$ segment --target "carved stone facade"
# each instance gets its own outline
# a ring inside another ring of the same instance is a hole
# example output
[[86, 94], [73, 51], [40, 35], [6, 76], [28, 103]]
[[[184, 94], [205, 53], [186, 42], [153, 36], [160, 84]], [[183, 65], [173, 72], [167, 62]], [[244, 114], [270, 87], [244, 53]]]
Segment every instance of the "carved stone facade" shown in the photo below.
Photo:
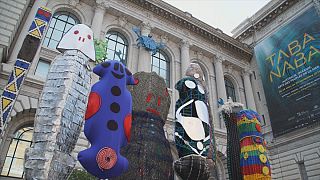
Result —
[[[151, 35], [158, 42], [166, 42], [166, 47], [163, 51], [169, 59], [169, 84], [168, 91], [171, 97], [171, 104], [164, 130], [166, 137], [170, 142], [172, 155], [176, 160], [177, 154], [174, 145], [174, 124], [175, 114], [174, 105], [178, 98], [178, 93], [174, 88], [174, 84], [183, 76], [190, 62], [197, 62], [202, 69], [209, 96], [209, 101], [212, 107], [210, 110], [213, 117], [217, 150], [217, 160], [216, 169], [211, 170], [215, 175], [216, 179], [227, 179], [226, 158], [226, 131], [224, 123], [219, 117], [217, 99], [222, 98], [227, 99], [224, 78], [232, 80], [238, 101], [251, 107], [257, 104], [251, 99], [247, 99], [253, 96], [251, 88], [256, 88], [251, 83], [250, 76], [243, 76], [242, 72], [249, 70], [252, 56], [252, 49], [247, 45], [225, 34], [219, 29], [212, 27], [184, 12], [162, 1], [153, 0], [48, 0], [36, 1], [30, 0], [30, 5], [34, 4], [27, 13], [20, 11], [15, 12], [24, 20], [12, 22], [16, 27], [30, 26], [29, 17], [33, 17], [34, 9], [40, 6], [46, 6], [54, 12], [68, 12], [75, 16], [82, 23], [91, 27], [96, 39], [104, 39], [107, 33], [112, 31], [120, 33], [127, 41], [128, 45], [127, 60], [127, 67], [134, 73], [141, 70], [151, 72], [151, 54], [146, 53], [137, 46], [136, 36], [132, 29], [134, 27], [143, 27], [143, 33]], [[13, 111], [9, 123], [14, 124], [17, 119], [23, 119], [21, 112], [34, 112], [38, 105], [38, 100], [46, 77], [36, 75], [41, 62], [51, 63], [59, 53], [56, 49], [47, 48], [44, 44], [37, 53]], [[10, 30], [15, 41], [10, 41], [9, 46], [13, 49], [1, 60], [0, 81], [0, 89], [6, 82], [10, 71], [24, 37], [24, 28], [20, 31]], [[0, 170], [2, 172], [12, 135], [20, 126], [8, 130], [5, 135], [6, 139], [1, 145], [0, 164]], [[76, 157], [79, 151], [86, 149], [89, 145], [82, 132], [72, 156]], [[260, 113], [265, 111], [259, 105], [256, 110]], [[93, 76], [93, 84], [98, 78]], [[28, 122], [34, 121], [28, 117]], [[76, 167], [81, 168], [78, 162]]]

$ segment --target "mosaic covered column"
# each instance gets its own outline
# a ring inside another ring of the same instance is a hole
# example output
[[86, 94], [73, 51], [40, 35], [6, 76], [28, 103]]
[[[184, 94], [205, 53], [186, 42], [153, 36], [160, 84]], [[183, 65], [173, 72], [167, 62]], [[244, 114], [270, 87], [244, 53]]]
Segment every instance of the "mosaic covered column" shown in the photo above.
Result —
[[79, 24], [74, 26], [64, 35], [57, 48], [64, 55], [58, 55], [51, 65], [46, 79], [42, 93], [39, 99], [39, 107], [37, 108], [34, 125], [33, 143], [31, 147], [25, 151], [25, 179], [50, 180], [67, 179], [75, 165], [76, 159], [71, 154], [74, 149], [82, 128], [91, 81], [90, 72], [88, 65], [89, 60], [95, 60], [93, 40], [93, 34], [90, 28], [83, 24]]
[[167, 119], [170, 105], [170, 97], [168, 93], [164, 79], [155, 73], [138, 72], [133, 76], [139, 80], [139, 84], [130, 88], [133, 99], [133, 116], [130, 142], [127, 147], [124, 147], [121, 152], [129, 159], [129, 170], [117, 179], [121, 179], [126, 180], [131, 179], [160, 180], [169, 180], [173, 179], [172, 161], [173, 161], [170, 149], [170, 145], [165, 136], [163, 127]]
[[2, 134], [5, 126], [12, 110], [15, 102], [19, 94], [21, 87], [26, 76], [28, 72], [29, 68], [38, 49], [40, 45], [41, 40], [49, 22], [51, 18], [51, 11], [44, 7], [40, 7], [35, 16], [29, 29], [28, 34], [25, 38], [22, 46], [18, 54], [17, 60], [15, 61], [13, 70], [10, 76], [7, 84], [4, 88], [4, 90], [1, 96], [0, 111], [0, 134]]

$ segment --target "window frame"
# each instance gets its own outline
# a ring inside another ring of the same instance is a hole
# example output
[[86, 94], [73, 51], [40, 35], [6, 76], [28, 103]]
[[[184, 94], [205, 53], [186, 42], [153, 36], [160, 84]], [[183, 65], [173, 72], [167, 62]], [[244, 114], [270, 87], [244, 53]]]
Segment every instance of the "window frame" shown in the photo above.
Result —
[[[40, 57], [37, 62], [36, 66], [35, 67], [34, 74], [37, 78], [38, 77], [46, 78], [49, 72], [51, 64], [51, 61], [48, 60], [41, 57]], [[38, 75], [36, 74], [37, 72], [38, 66], [40, 62], [40, 61], [45, 62], [49, 64], [48, 71], [47, 75], [44, 77], [42, 75]]]
[[[51, 41], [55, 41], [58, 44], [61, 39], [65, 33], [69, 31], [71, 28], [73, 26], [81, 23], [80, 19], [73, 13], [68, 11], [57, 11], [59, 12], [55, 12], [50, 22], [44, 38], [42, 44], [45, 47], [52, 49], [56, 49], [56, 47], [51, 47]], [[57, 31], [58, 31], [63, 34], [61, 36], [58, 40], [52, 38], [53, 34]], [[63, 27], [64, 26], [62, 31], [56, 28], [57, 22], [58, 20], [63, 23]], [[60, 19], [58, 18], [63, 15], [67, 16], [67, 18], [66, 20]], [[72, 18], [75, 23], [75, 24], [68, 22], [70, 17], [71, 18]], [[67, 25], [71, 26], [70, 27], [70, 28], [66, 30]], [[49, 35], [47, 34], [51, 32], [51, 34]], [[54, 23], [54, 25], [51, 24]]]
[[[162, 50], [157, 50], [157, 53], [151, 55], [151, 72], [156, 72], [159, 76], [163, 77], [165, 81], [168, 88], [170, 88], [171, 83], [170, 82], [170, 74], [171, 76], [170, 69], [170, 59], [168, 55]], [[159, 74], [161, 70], [165, 70], [166, 72], [166, 78], [165, 78]], [[162, 68], [161, 65], [161, 61], [164, 61], [166, 65], [166, 69]], [[158, 62], [158, 66], [154, 65], [154, 58], [156, 58]], [[154, 67], [157, 68], [157, 71], [154, 71]], [[157, 54], [158, 56], [158, 57], [156, 56]]]
[[[236, 102], [237, 101], [236, 90], [234, 83], [229, 79], [227, 78], [224, 79], [225, 85], [225, 86], [227, 98], [231, 97], [234, 102]], [[230, 93], [231, 91], [231, 95]]]
[[[0, 172], [0, 177], [8, 177], [19, 178], [23, 178], [24, 176], [24, 169], [22, 169], [22, 176], [18, 177], [11, 174], [10, 173], [11, 170], [13, 165], [13, 161], [16, 159], [22, 159], [24, 162], [24, 156], [23, 158], [19, 157], [16, 157], [16, 153], [18, 148], [19, 148], [19, 143], [21, 142], [25, 142], [30, 143], [29, 146], [30, 148], [32, 144], [32, 137], [31, 138], [30, 140], [25, 139], [21, 138], [25, 132], [30, 132], [31, 130], [32, 134], [31, 136], [33, 136], [33, 132], [34, 128], [33, 126], [26, 126], [21, 128], [19, 128], [16, 132], [15, 130], [14, 136], [11, 140], [8, 150], [5, 156], [4, 162], [1, 173]], [[2, 173], [4, 170], [4, 169], [6, 163], [6, 159], [9, 158], [10, 158], [10, 164], [6, 175], [2, 175]], [[8, 156], [8, 153], [11, 152], [10, 149], [11, 145], [14, 141], [15, 140], [16, 140], [15, 145], [13, 152], [14, 153], [10, 156]], [[17, 138], [18, 133], [22, 130], [24, 132], [20, 133], [18, 137]], [[27, 130], [24, 130], [25, 129]]]
[[[107, 46], [106, 48], [107, 54], [105, 58], [105, 60], [118, 60], [124, 64], [125, 65], [127, 65], [128, 58], [129, 44], [128, 39], [120, 32], [113, 30], [111, 30], [107, 32], [105, 36], [105, 40], [107, 41]], [[125, 55], [121, 55], [123, 56], [121, 57], [116, 58], [117, 54], [115, 53], [118, 48], [116, 47], [120, 47], [118, 45], [119, 43], [122, 47], [123, 45], [122, 49]], [[111, 51], [113, 52], [113, 56], [112, 59], [108, 59], [108, 52]], [[114, 44], [114, 48], [109, 48], [109, 43], [111, 40]], [[109, 37], [113, 35], [117, 36], [116, 37], [116, 39], [113, 39]], [[119, 37], [121, 40], [122, 41], [118, 41]], [[123, 57], [124, 56], [126, 57]]]

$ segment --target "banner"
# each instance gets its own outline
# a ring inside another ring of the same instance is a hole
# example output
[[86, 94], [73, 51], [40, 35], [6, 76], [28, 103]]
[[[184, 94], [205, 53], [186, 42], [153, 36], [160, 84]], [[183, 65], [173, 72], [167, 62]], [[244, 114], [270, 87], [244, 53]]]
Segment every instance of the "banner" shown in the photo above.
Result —
[[276, 137], [289, 132], [315, 123], [320, 122], [320, 18], [314, 6], [302, 14], [261, 42], [254, 48], [256, 58], [261, 75], [267, 102], [268, 109], [270, 114], [270, 119], [274, 137]]

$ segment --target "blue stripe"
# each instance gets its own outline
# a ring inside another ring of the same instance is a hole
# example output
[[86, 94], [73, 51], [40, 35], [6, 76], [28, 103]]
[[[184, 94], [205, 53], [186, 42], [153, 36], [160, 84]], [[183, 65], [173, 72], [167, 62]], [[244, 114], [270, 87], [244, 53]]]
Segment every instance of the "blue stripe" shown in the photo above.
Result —
[[240, 159], [240, 166], [243, 167], [241, 166], [256, 165], [265, 165], [270, 166], [270, 164], [268, 160], [267, 161], [266, 163], [262, 163], [260, 160], [259, 156], [249, 156], [246, 160], [243, 158]]
[[262, 134], [259, 132], [245, 132], [240, 134], [240, 139], [241, 139], [247, 136], [257, 136], [262, 138]]
[[28, 69], [30, 65], [31, 64], [27, 62], [20, 59], [17, 59], [14, 65], [18, 67], [20, 67], [24, 69]]
[[12, 99], [15, 99], [16, 97], [16, 95], [10, 92], [4, 90], [2, 96]]

